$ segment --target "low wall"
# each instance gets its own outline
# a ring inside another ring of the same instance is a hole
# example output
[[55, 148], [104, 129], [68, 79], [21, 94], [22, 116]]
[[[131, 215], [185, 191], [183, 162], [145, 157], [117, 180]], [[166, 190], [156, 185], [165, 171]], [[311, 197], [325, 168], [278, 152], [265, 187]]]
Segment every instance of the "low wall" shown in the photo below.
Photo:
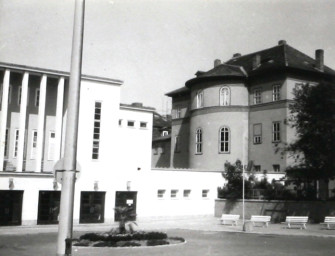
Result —
[[[270, 200], [272, 201], [264, 200], [245, 200], [245, 218], [250, 219], [251, 215], [268, 215], [272, 216], [272, 222], [280, 222], [285, 221], [285, 216], [309, 216], [309, 221], [312, 223], [316, 223], [323, 222], [325, 216], [335, 216], [335, 201], [292, 201]], [[229, 214], [240, 214], [242, 218], [242, 200], [238, 199], [239, 200], [216, 199], [215, 204], [215, 217], [221, 217], [222, 213]]]

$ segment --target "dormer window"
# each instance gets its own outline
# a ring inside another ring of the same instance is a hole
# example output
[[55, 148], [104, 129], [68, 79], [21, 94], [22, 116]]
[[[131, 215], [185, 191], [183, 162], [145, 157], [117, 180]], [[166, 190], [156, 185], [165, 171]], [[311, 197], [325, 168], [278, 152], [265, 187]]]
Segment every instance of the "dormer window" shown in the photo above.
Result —
[[200, 91], [198, 91], [196, 95], [196, 102], [197, 100], [196, 104], [197, 102], [197, 108], [202, 108], [204, 105], [204, 94], [202, 90]]
[[230, 105], [230, 89], [227, 87], [222, 87], [220, 90], [220, 106], [226, 106]]

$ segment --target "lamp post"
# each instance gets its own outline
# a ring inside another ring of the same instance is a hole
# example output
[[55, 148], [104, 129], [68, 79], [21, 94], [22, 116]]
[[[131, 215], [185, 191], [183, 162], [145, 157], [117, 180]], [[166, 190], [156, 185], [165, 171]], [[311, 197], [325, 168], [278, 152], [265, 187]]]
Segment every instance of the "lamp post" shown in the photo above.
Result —
[[68, 102], [67, 106], [68, 112], [66, 127], [65, 142], [64, 163], [60, 171], [62, 171], [62, 185], [60, 209], [57, 248], [57, 256], [71, 255], [73, 220], [73, 209], [74, 197], [75, 183], [77, 167], [76, 163], [78, 126], [79, 114], [80, 88], [81, 75], [84, 23], [85, 0], [75, 0], [75, 6], [74, 21], [72, 47], [71, 64], [70, 79], [68, 95]]

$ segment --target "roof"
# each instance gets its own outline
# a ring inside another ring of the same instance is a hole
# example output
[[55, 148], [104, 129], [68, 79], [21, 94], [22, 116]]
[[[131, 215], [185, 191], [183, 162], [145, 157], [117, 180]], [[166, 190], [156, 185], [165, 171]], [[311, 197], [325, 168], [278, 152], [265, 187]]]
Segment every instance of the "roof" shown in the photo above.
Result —
[[[316, 60], [290, 46], [281, 40], [282, 43], [274, 47], [266, 49], [260, 51], [245, 55], [234, 57], [222, 64], [218, 65], [207, 72], [199, 71], [196, 73], [196, 77], [186, 82], [186, 87], [188, 87], [194, 83], [210, 79], [239, 77], [240, 78], [246, 78], [258, 74], [262, 74], [270, 70], [278, 69], [295, 70], [310, 72], [315, 74], [335, 76], [335, 71], [332, 69], [324, 65], [323, 71], [317, 69]], [[254, 68], [253, 66], [254, 60], [258, 54], [259, 58], [259, 65]], [[175, 95], [174, 91], [165, 95], [170, 96]]]
[[155, 110], [155, 108], [151, 107], [143, 106], [143, 104], [141, 103], [136, 103], [128, 104], [120, 103], [120, 108], [125, 109], [137, 110], [141, 110], [145, 111], [154, 112]]
[[167, 128], [167, 129], [171, 128], [171, 116], [165, 117], [156, 112], [154, 112], [153, 119], [153, 125], [154, 127], [162, 129]]
[[[45, 74], [50, 76], [54, 76], [58, 77], [59, 76], [70, 77], [70, 72], [61, 71], [57, 70], [43, 68], [27, 66], [25, 65], [19, 65], [17, 64], [0, 62], [0, 69], [6, 69], [15, 70], [19, 72], [25, 72], [25, 71], [36, 74]], [[109, 78], [97, 76], [88, 75], [82, 74], [81, 78], [84, 80], [87, 80], [100, 82], [112, 84], [117, 85], [122, 85], [123, 81], [116, 79]]]
[[180, 88], [165, 94], [167, 96], [180, 95], [178, 96], [182, 95], [187, 94], [191, 91], [186, 87], [181, 87], [183, 88]]
[[[238, 66], [242, 66], [247, 73], [250, 74], [256, 70], [258, 71], [276, 67], [286, 67], [309, 71], [318, 72], [322, 72], [316, 69], [316, 60], [303, 53], [292, 47], [287, 44], [283, 44], [267, 49], [228, 60], [225, 64], [233, 65]], [[260, 55], [260, 65], [255, 69], [253, 69], [253, 60], [256, 55]], [[324, 65], [324, 73], [332, 75], [335, 75], [335, 71]]]

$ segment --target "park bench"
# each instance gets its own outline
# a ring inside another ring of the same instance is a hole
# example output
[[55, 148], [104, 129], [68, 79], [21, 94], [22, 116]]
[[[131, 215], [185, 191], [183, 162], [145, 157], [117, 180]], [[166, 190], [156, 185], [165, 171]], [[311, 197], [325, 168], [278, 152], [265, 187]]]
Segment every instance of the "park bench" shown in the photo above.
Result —
[[262, 223], [264, 227], [265, 226], [268, 227], [268, 225], [271, 220], [271, 216], [267, 216], [263, 215], [259, 216], [255, 215], [252, 215], [250, 220], [253, 224], [254, 227], [255, 225], [255, 223]]
[[303, 228], [306, 229], [306, 224], [308, 221], [308, 216], [287, 216], [285, 222], [286, 224], [287, 222], [287, 227], [290, 228], [291, 228], [291, 225], [300, 225], [302, 229]]
[[232, 225], [233, 227], [234, 223], [236, 227], [237, 223], [238, 219], [239, 221], [240, 215], [226, 214], [222, 214], [222, 216], [220, 220], [222, 222], [220, 223], [224, 225], [227, 223], [225, 222], [230, 222]]
[[319, 224], [327, 225], [327, 229], [330, 229], [330, 225], [335, 225], [335, 217], [330, 216], [326, 216], [324, 222]]

